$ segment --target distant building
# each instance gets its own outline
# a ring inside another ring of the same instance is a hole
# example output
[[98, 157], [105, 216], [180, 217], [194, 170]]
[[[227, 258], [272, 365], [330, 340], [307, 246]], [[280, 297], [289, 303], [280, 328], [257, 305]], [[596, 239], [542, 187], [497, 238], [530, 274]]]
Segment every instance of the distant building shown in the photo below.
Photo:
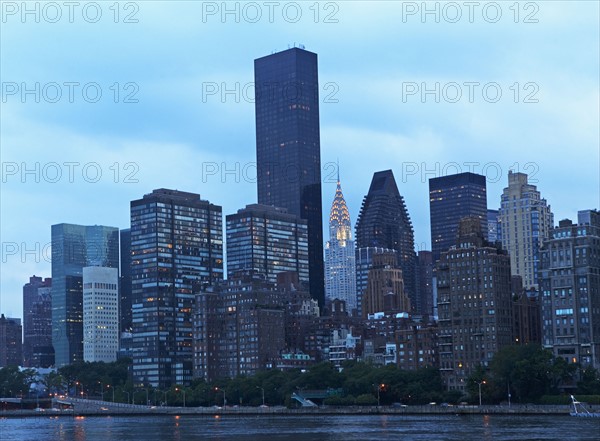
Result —
[[284, 294], [272, 283], [256, 277], [250, 272], [237, 274], [221, 284], [207, 288], [196, 295], [196, 309], [194, 323], [194, 374], [196, 378], [203, 378], [210, 381], [220, 378], [232, 378], [242, 375], [253, 375], [263, 369], [274, 368], [279, 355], [285, 348], [284, 320], [286, 303]]
[[111, 268], [95, 266], [83, 267], [83, 318], [84, 340], [84, 362], [116, 362], [119, 349], [120, 330], [119, 325], [119, 306], [120, 302], [119, 289], [119, 277], [117, 268]]
[[32, 276], [27, 284], [23, 285], [23, 366], [27, 367], [46, 368], [54, 365], [54, 349], [52, 345], [52, 298], [51, 291], [52, 279]]
[[400, 369], [407, 370], [415, 370], [427, 367], [439, 368], [437, 345], [437, 337], [438, 329], [435, 323], [431, 322], [417, 322], [407, 319], [405, 323], [396, 331], [397, 357], [397, 364]]
[[[374, 173], [369, 190], [363, 201], [356, 225], [356, 245], [358, 249], [369, 247], [384, 248], [396, 250], [397, 263], [402, 270], [405, 291], [414, 307], [418, 305], [416, 281], [417, 264], [414, 243], [414, 235], [412, 223], [404, 199], [400, 194], [393, 174], [391, 169]], [[360, 263], [357, 257], [357, 268]], [[357, 279], [357, 288], [360, 283]], [[361, 315], [365, 315], [364, 310]]]
[[226, 217], [226, 226], [227, 268], [228, 278], [241, 271], [252, 271], [256, 274], [261, 274], [269, 281], [273, 283], [277, 282], [277, 274], [284, 272], [294, 272], [298, 274], [300, 282], [309, 285], [308, 229], [306, 221], [282, 208], [257, 204], [251, 204]]
[[82, 275], [83, 267], [96, 265], [119, 269], [119, 230], [113, 227], [103, 226], [88, 226], [69, 224], [59, 224], [51, 226], [52, 246], [52, 340], [55, 353], [55, 363], [57, 368], [76, 362], [83, 362], [83, 298]]
[[0, 368], [10, 366], [21, 366], [23, 358], [22, 347], [22, 329], [21, 320], [18, 318], [7, 318], [3, 313], [0, 317]]
[[522, 277], [524, 289], [538, 288], [538, 274], [540, 255], [540, 248], [544, 240], [548, 238], [553, 224], [553, 216], [545, 199], [541, 198], [540, 194], [535, 185], [528, 184], [528, 176], [523, 173], [514, 173], [509, 170], [508, 179], [508, 186], [504, 190], [502, 195], [500, 213], [500, 221], [502, 225], [502, 247], [509, 252], [511, 263], [511, 274]]
[[329, 227], [329, 240], [325, 247], [325, 278], [326, 298], [330, 300], [338, 299], [344, 301], [350, 313], [357, 309], [355, 249], [349, 212], [342, 192], [341, 185], [338, 178], [336, 191], [330, 212]]
[[578, 212], [578, 224], [568, 220], [561, 220], [558, 226], [551, 230], [549, 239], [544, 242], [541, 252], [540, 286], [542, 305], [543, 346], [553, 351], [555, 356], [564, 358], [568, 361], [600, 369], [600, 213], [596, 210], [587, 210]]
[[222, 211], [221, 207], [201, 199], [199, 194], [167, 189], [158, 189], [140, 199], [131, 202], [131, 240], [132, 314], [133, 336], [132, 347], [134, 384], [149, 385], [164, 389], [177, 384], [183, 385], [191, 382], [193, 371], [193, 313], [195, 305], [194, 285], [206, 286], [220, 282], [223, 278], [223, 238]]
[[363, 300], [368, 284], [368, 278], [369, 270], [372, 268], [374, 255], [384, 253], [397, 253], [397, 251], [392, 249], [377, 247], [364, 247], [356, 249], [356, 257], [355, 261], [356, 267], [356, 282], [357, 304], [357, 317], [363, 317]]
[[433, 316], [434, 312], [433, 277], [433, 267], [432, 252], [424, 250], [418, 252], [417, 263], [417, 287], [418, 293], [417, 298], [419, 302], [419, 313], [424, 315]]
[[502, 243], [502, 225], [499, 210], [487, 209], [487, 215], [488, 235], [487, 240], [491, 243], [499, 242]]
[[286, 208], [288, 212], [307, 221], [310, 289], [311, 296], [322, 306], [325, 298], [324, 281], [321, 178], [318, 67], [317, 54], [296, 47], [259, 58], [254, 61], [254, 70], [256, 93], [255, 101], [258, 203]]
[[456, 245], [443, 253], [436, 266], [438, 294], [439, 332], [438, 342], [441, 374], [449, 389], [464, 390], [466, 380], [476, 367], [480, 365], [487, 367], [497, 351], [512, 343], [513, 337], [511, 280], [510, 271], [510, 260], [506, 252], [488, 243], [481, 228], [481, 219], [476, 215], [460, 220]]
[[482, 175], [468, 172], [429, 179], [430, 213], [432, 252], [432, 258], [434, 263], [440, 259], [441, 253], [447, 251], [450, 247], [455, 245], [460, 219], [469, 216], [477, 216], [481, 223], [481, 229], [487, 237], [487, 211], [486, 178]]
[[535, 289], [525, 290], [522, 285], [522, 278], [519, 276], [511, 276], [511, 284], [513, 307], [513, 340], [515, 344], [523, 345], [528, 344], [541, 344], [541, 307], [538, 294]]
[[373, 258], [373, 263], [368, 275], [368, 283], [363, 300], [363, 318], [367, 318], [368, 314], [373, 314], [379, 312], [390, 314], [410, 311], [410, 300], [406, 294], [404, 288], [403, 274], [401, 269], [397, 263], [396, 257], [394, 253], [387, 253], [383, 254], [376, 254]]

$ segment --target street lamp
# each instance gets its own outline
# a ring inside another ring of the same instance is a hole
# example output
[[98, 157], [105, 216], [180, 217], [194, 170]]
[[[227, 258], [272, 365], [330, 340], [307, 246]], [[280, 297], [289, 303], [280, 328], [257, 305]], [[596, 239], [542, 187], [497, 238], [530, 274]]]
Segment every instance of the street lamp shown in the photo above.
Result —
[[112, 389], [112, 401], [114, 404], [115, 398], [115, 388], [113, 387], [111, 388], [111, 385], [106, 385], [107, 388], [111, 389]]
[[220, 387], [215, 387], [214, 390], [218, 392], [220, 390], [223, 392], [223, 407], [226, 407], [227, 403], [226, 397], [226, 393], [225, 389], [220, 389], [218, 388]]
[[479, 395], [479, 406], [483, 405], [482, 404], [482, 400], [481, 389], [482, 384], [486, 384], [486, 382], [487, 381], [483, 380], [480, 382], [476, 382], [478, 383]]
[[183, 406], [185, 409], [186, 405], [186, 393], [184, 389], [181, 389], [177, 387], [174, 389], [177, 391], [181, 391], [183, 394]]
[[265, 389], [263, 387], [257, 386], [256, 387], [257, 389], [261, 389], [262, 391], [262, 405], [265, 406]]
[[380, 404], [380, 391], [385, 388], [385, 384], [382, 383], [377, 385], [373, 384], [371, 385], [373, 386], [377, 386], [377, 405], [379, 408]]

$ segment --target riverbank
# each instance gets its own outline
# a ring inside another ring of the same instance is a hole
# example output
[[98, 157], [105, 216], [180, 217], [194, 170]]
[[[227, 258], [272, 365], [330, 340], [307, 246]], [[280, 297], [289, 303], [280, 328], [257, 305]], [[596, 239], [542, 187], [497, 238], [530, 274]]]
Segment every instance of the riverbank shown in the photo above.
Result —
[[283, 407], [229, 407], [225, 408], [215, 407], [157, 407], [117, 404], [104, 402], [100, 404], [86, 405], [86, 403], [74, 403], [73, 409], [46, 409], [42, 411], [30, 410], [10, 410], [0, 411], [0, 417], [13, 418], [36, 417], [40, 418], [55, 417], [120, 416], [146, 416], [167, 415], [180, 416], [187, 415], [217, 417], [254, 416], [331, 415], [419, 415], [486, 415], [490, 414], [503, 415], [569, 415], [572, 406], [560, 405], [551, 406], [547, 405], [477, 406], [411, 406], [403, 407], [381, 406], [326, 406], [307, 408], [290, 409]]

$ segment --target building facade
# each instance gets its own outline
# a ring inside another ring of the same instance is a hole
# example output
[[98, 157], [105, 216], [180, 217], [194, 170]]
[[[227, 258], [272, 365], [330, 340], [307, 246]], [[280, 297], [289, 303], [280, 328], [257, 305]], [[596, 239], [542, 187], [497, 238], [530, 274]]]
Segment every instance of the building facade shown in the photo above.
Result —
[[363, 318], [367, 318], [368, 315], [382, 312], [386, 314], [391, 314], [411, 311], [410, 300], [405, 292], [402, 269], [398, 265], [395, 253], [374, 254], [372, 266], [369, 271], [367, 287], [363, 300], [362, 310]]
[[258, 203], [286, 208], [288, 212], [306, 220], [308, 225], [310, 289], [311, 294], [322, 306], [324, 302], [324, 281], [320, 141], [317, 54], [299, 48], [293, 48], [254, 60], [256, 96], [255, 100]]
[[84, 362], [113, 362], [117, 360], [117, 354], [119, 350], [119, 339], [120, 335], [119, 322], [119, 305], [120, 301], [119, 288], [119, 272], [117, 268], [112, 268], [94, 266], [83, 268], [83, 298]]
[[300, 282], [309, 284], [308, 229], [306, 221], [282, 208], [258, 204], [247, 206], [236, 213], [226, 217], [226, 226], [227, 268], [228, 278], [241, 271], [252, 271], [256, 274], [261, 274], [269, 281], [273, 283], [277, 282], [277, 274], [290, 271], [298, 274]]
[[329, 239], [325, 247], [325, 278], [326, 298], [330, 300], [338, 299], [345, 302], [347, 310], [351, 312], [357, 310], [356, 279], [355, 249], [349, 212], [343, 195], [340, 182], [338, 177], [336, 191], [330, 212], [329, 225]]
[[502, 243], [502, 225], [500, 217], [500, 210], [487, 209], [487, 214], [488, 236], [487, 238], [490, 243], [498, 242]]
[[21, 366], [23, 358], [22, 345], [22, 329], [21, 320], [18, 318], [8, 318], [3, 313], [0, 317], [0, 368], [10, 366]]
[[441, 253], [448, 250], [451, 246], [455, 245], [459, 223], [462, 218], [469, 216], [477, 216], [481, 222], [481, 230], [487, 233], [488, 229], [487, 220], [486, 177], [481, 175], [467, 172], [458, 174], [429, 179], [430, 214], [432, 257], [434, 263], [440, 259]]
[[538, 288], [538, 275], [540, 255], [540, 248], [544, 240], [548, 238], [553, 224], [553, 216], [547, 203], [541, 196], [535, 185], [528, 184], [528, 176], [523, 173], [514, 173], [509, 170], [508, 179], [508, 186], [504, 189], [501, 200], [500, 219], [502, 226], [502, 245], [509, 253], [511, 260], [511, 270], [513, 275], [522, 276], [524, 289]]
[[28, 367], [39, 367], [46, 368], [54, 365], [54, 350], [52, 344], [52, 297], [51, 292], [52, 278], [47, 278], [43, 279], [34, 275], [30, 278], [28, 283], [23, 286], [23, 366]]
[[551, 236], [543, 245], [541, 252], [540, 286], [542, 305], [543, 346], [553, 351], [555, 356], [562, 357], [571, 362], [600, 369], [600, 213], [596, 210], [587, 210], [578, 212], [578, 224], [568, 220], [562, 220], [557, 227], [551, 230]]
[[83, 361], [83, 287], [82, 274], [84, 266], [101, 266], [119, 269], [119, 233], [117, 228], [105, 226], [88, 226], [68, 224], [58, 224], [51, 227], [52, 245], [52, 341], [55, 352], [55, 363], [57, 368], [76, 362]]
[[414, 242], [414, 234], [411, 220], [403, 198], [400, 194], [393, 174], [391, 170], [385, 170], [374, 174], [369, 190], [363, 201], [356, 225], [356, 248], [375, 247], [386, 248], [395, 250], [398, 264], [402, 270], [405, 291], [411, 301], [412, 306], [417, 305], [417, 263]]
[[132, 319], [133, 335], [132, 346], [134, 383], [163, 388], [176, 384], [186, 384], [191, 381], [193, 370], [193, 340], [192, 321], [194, 305], [193, 284], [209, 285], [223, 280], [223, 253], [222, 208], [200, 198], [199, 194], [166, 189], [158, 189], [140, 199], [131, 202], [131, 235]]
[[132, 299], [131, 270], [131, 229], [122, 229], [120, 232], [120, 277], [119, 281], [120, 299], [119, 311], [120, 315], [120, 328], [121, 332], [131, 332], [132, 326]]
[[417, 297], [418, 305], [415, 309], [424, 315], [433, 316], [434, 312], [433, 276], [433, 270], [432, 251], [423, 250], [418, 252], [417, 261]]
[[481, 219], [475, 215], [460, 221], [456, 245], [441, 255], [441, 259], [436, 265], [438, 293], [439, 333], [438, 343], [441, 374], [449, 389], [464, 390], [466, 386], [466, 380], [478, 365], [487, 367], [497, 351], [508, 345], [512, 345], [513, 334], [510, 260], [505, 251], [488, 243], [481, 228]]

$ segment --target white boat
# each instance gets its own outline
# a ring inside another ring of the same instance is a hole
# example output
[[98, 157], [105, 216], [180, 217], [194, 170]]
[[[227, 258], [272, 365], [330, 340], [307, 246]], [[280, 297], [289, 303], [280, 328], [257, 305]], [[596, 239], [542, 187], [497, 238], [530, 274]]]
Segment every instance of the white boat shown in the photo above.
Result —
[[600, 412], [591, 412], [586, 409], [581, 402], [577, 401], [573, 395], [571, 395], [571, 398], [573, 406], [573, 412], [569, 412], [571, 416], [579, 417], [583, 417], [600, 418]]

